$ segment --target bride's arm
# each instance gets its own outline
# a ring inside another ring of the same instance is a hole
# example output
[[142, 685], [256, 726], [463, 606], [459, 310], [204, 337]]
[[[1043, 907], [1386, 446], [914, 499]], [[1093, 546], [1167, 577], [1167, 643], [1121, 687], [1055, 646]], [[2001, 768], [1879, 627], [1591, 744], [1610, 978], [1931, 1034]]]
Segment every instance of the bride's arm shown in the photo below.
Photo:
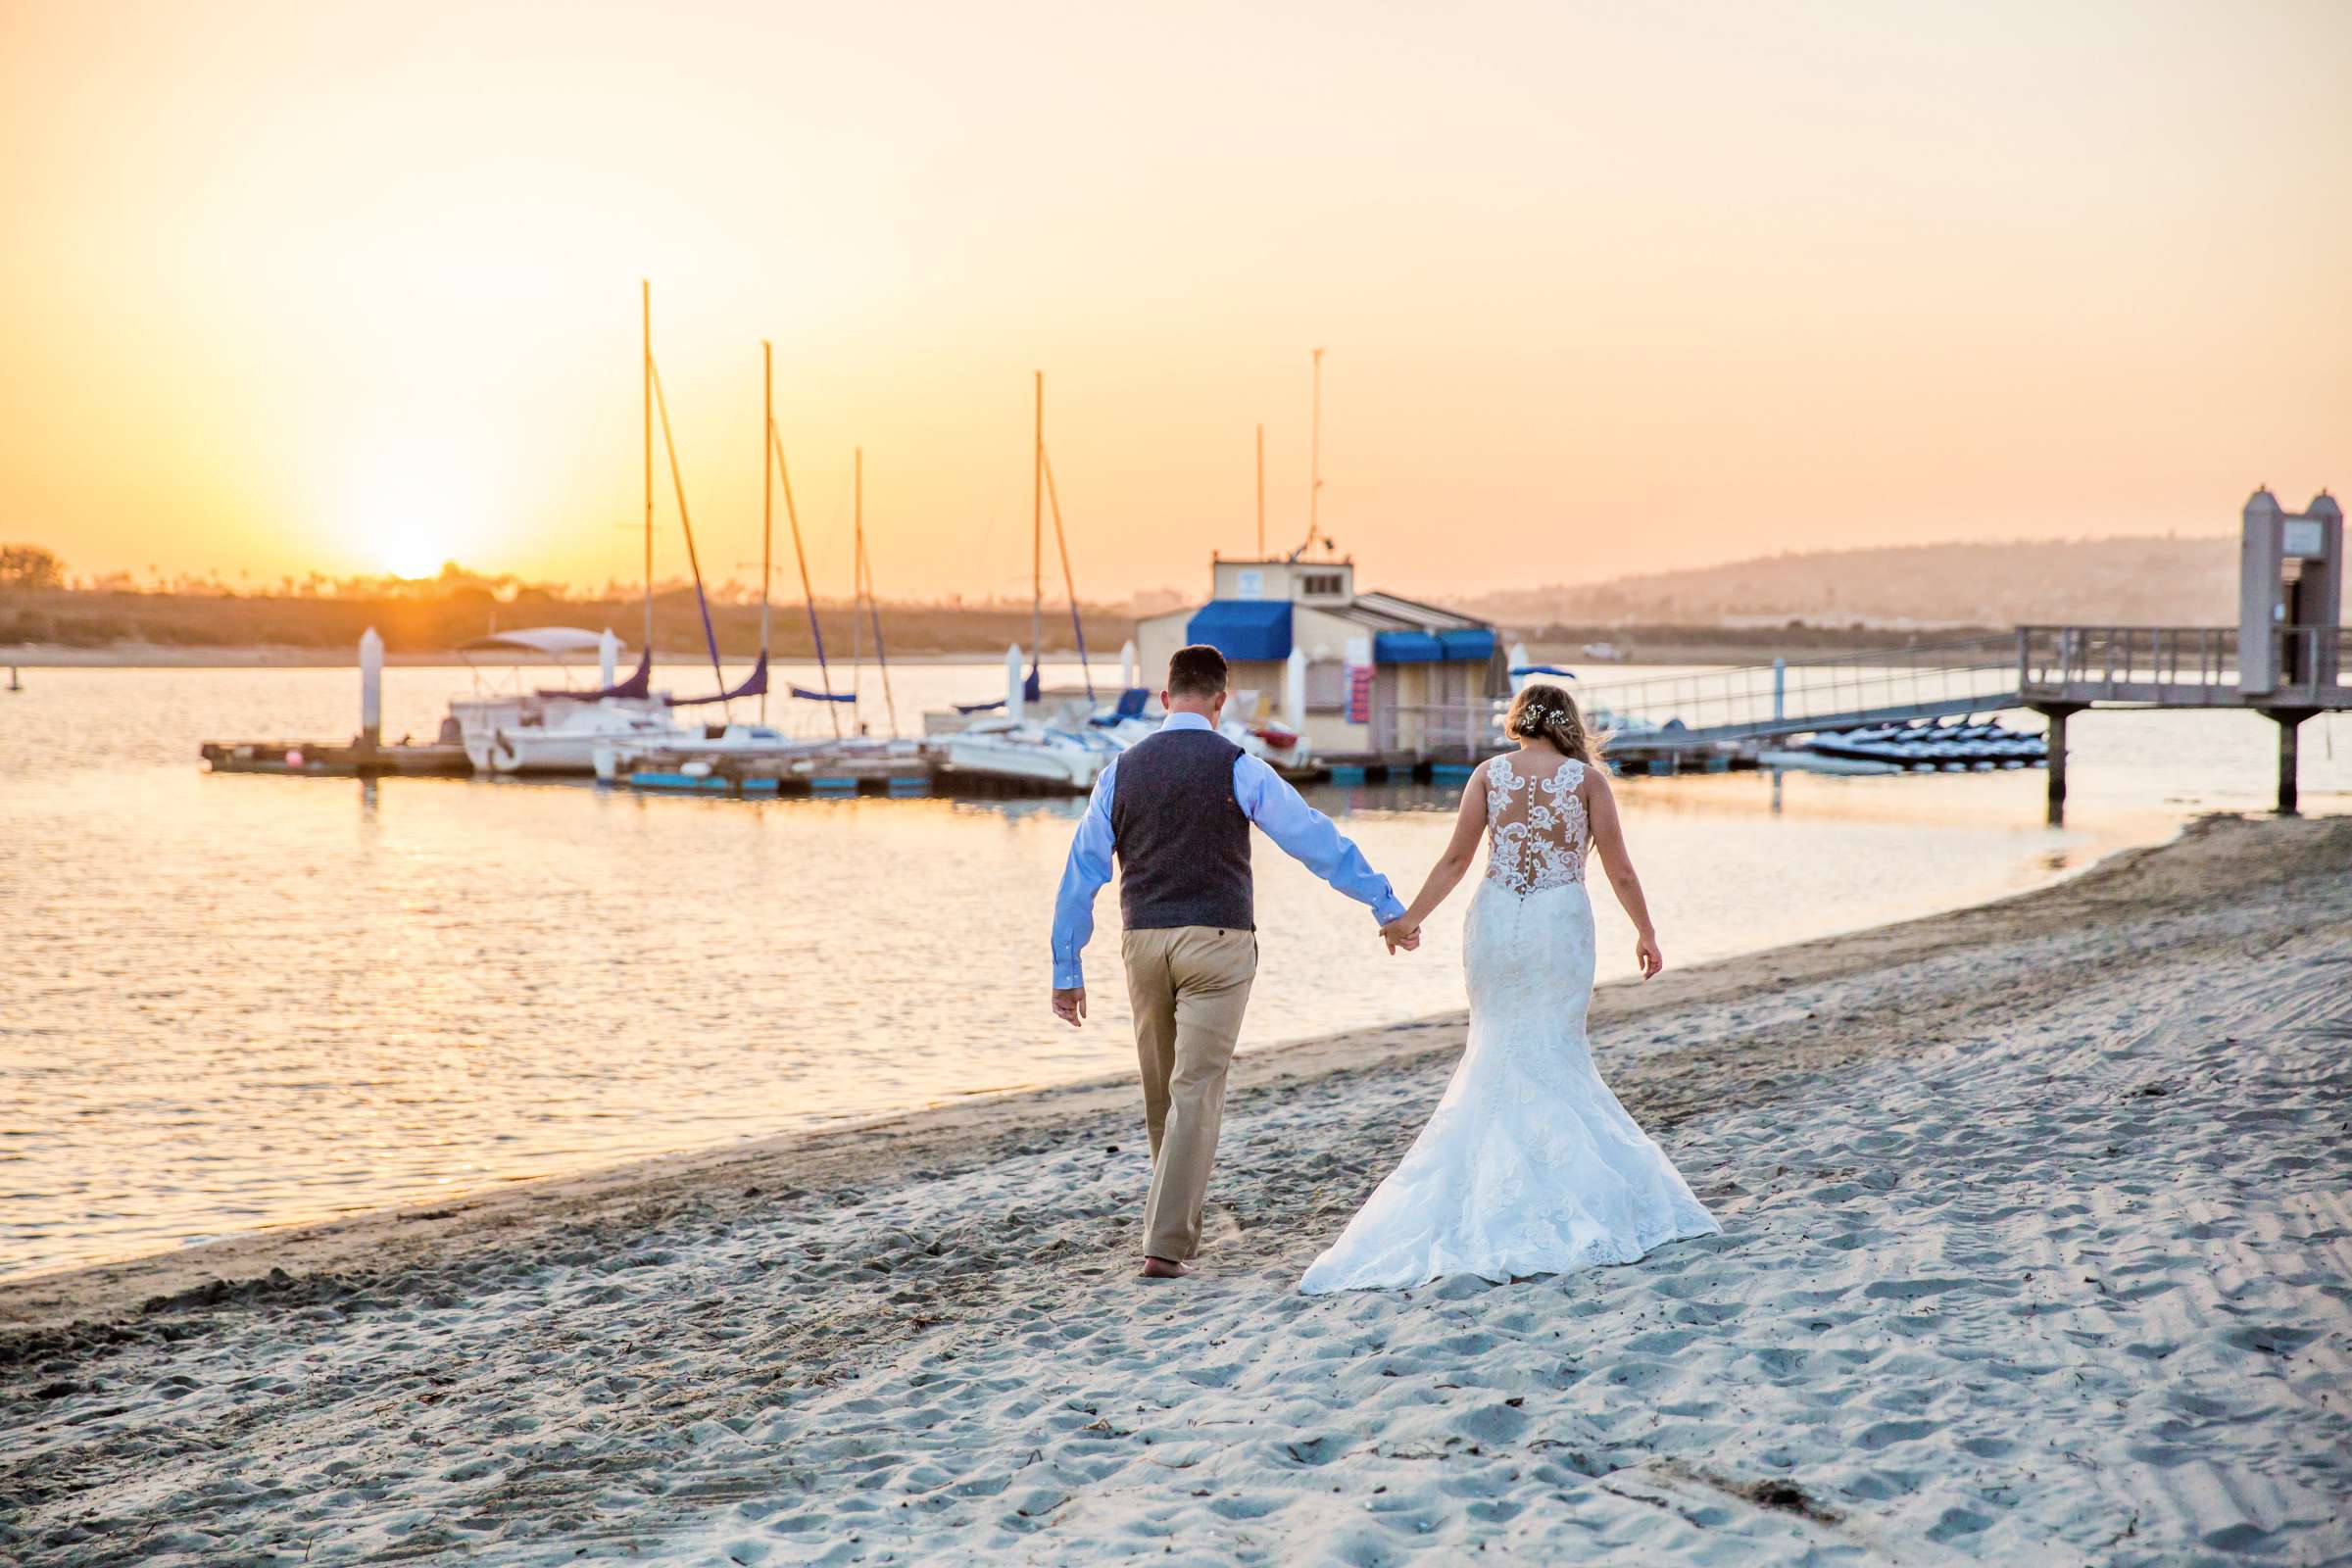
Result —
[[1421, 890], [1399, 923], [1407, 929], [1417, 929], [1462, 880], [1473, 863], [1487, 824], [1486, 762], [1475, 769], [1464, 790], [1451, 840], [1430, 871]]
[[1588, 767], [1580, 785], [1592, 834], [1593, 849], [1599, 854], [1613, 892], [1637, 930], [1637, 961], [1644, 980], [1653, 976], [1663, 968], [1662, 956], [1638, 873], [1632, 863], [1605, 767]]

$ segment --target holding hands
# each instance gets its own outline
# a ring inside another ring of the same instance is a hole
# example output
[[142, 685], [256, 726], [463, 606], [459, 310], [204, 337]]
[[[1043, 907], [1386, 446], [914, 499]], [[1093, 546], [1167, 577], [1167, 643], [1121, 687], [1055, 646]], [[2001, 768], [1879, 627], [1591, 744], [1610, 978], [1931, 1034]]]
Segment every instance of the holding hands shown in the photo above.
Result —
[[1391, 955], [1400, 951], [1410, 952], [1418, 948], [1420, 941], [1420, 929], [1418, 923], [1411, 921], [1408, 913], [1383, 925], [1379, 933]]

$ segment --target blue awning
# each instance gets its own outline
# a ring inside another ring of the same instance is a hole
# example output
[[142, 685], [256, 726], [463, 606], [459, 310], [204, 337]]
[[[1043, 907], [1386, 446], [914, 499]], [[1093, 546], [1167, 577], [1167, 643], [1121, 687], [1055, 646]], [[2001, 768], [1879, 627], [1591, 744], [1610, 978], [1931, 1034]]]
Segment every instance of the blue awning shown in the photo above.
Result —
[[1465, 662], [1486, 662], [1493, 657], [1496, 637], [1491, 628], [1458, 628], [1442, 630], [1438, 635], [1446, 661]]
[[1288, 601], [1217, 600], [1201, 607], [1187, 622], [1186, 636], [1189, 643], [1213, 646], [1231, 662], [1280, 662], [1288, 659], [1293, 649], [1292, 607]]
[[1374, 639], [1374, 660], [1378, 663], [1439, 662], [1447, 657], [1443, 644], [1438, 637], [1425, 632], [1404, 630], [1379, 632]]

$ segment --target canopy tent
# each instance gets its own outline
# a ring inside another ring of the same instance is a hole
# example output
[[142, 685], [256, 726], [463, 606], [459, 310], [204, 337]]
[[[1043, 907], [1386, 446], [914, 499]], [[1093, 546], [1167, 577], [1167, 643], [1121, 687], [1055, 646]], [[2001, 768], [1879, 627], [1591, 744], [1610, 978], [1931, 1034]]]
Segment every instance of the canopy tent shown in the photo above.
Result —
[[1493, 629], [1484, 627], [1444, 628], [1436, 633], [1447, 662], [1486, 662], [1494, 656], [1496, 638]]
[[1214, 600], [1201, 607], [1187, 622], [1186, 636], [1189, 643], [1210, 645], [1233, 662], [1280, 662], [1289, 659], [1293, 646], [1292, 605], [1289, 601]]
[[499, 649], [529, 652], [551, 657], [599, 653], [604, 634], [574, 627], [541, 627], [500, 632], [460, 645], [460, 652]]
[[1376, 663], [1435, 662], [1444, 661], [1446, 657], [1444, 645], [1437, 636], [1421, 631], [1398, 630], [1378, 632], [1375, 636], [1373, 652]]

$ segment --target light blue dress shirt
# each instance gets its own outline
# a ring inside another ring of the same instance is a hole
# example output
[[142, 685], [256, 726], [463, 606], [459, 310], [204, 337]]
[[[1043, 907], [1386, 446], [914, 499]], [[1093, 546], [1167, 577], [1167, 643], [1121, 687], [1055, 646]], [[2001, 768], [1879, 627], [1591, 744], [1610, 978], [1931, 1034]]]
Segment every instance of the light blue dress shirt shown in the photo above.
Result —
[[[1283, 850], [1344, 895], [1371, 906], [1378, 923], [1385, 925], [1406, 912], [1387, 878], [1374, 871], [1360, 850], [1260, 759], [1244, 752], [1233, 763], [1233, 796], [1244, 813]], [[1052, 934], [1053, 983], [1057, 990], [1083, 986], [1082, 954], [1094, 931], [1094, 902], [1112, 874], [1114, 844], [1111, 810], [1117, 765], [1115, 760], [1101, 773], [1073, 840], [1057, 894]], [[1167, 716], [1161, 729], [1210, 729], [1204, 715], [1178, 711]]]

